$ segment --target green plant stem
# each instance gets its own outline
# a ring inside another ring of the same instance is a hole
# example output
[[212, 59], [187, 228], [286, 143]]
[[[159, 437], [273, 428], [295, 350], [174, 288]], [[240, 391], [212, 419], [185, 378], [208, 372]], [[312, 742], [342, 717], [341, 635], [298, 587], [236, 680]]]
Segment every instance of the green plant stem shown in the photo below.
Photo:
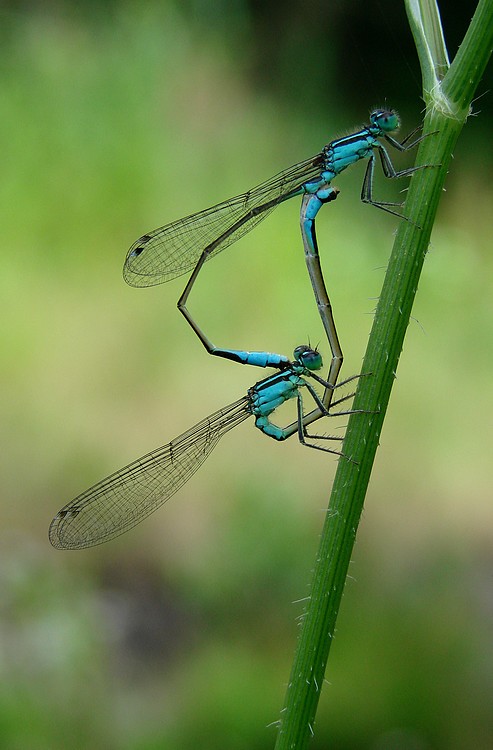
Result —
[[[488, 61], [493, 43], [493, 0], [481, 0], [456, 59], [449, 70], [445, 73], [446, 50], [440, 46], [440, 20], [435, 6], [431, 2], [409, 0], [409, 17], [423, 69], [423, 80], [435, 84], [423, 93], [427, 104], [423, 134], [430, 134], [421, 142], [417, 157], [417, 164], [436, 165], [413, 174], [404, 210], [410, 221], [400, 221], [361, 372], [372, 375], [360, 379], [353, 407], [366, 413], [351, 414], [343, 447], [343, 454], [352, 459], [339, 461], [316, 561], [310, 596], [305, 612], [278, 732], [276, 750], [301, 749], [306, 747], [313, 732], [314, 722], [334, 630], [363, 505], [389, 399], [437, 209], [452, 153], [469, 111], [469, 104]], [[418, 25], [417, 16], [425, 6], [427, 18]], [[457, 377], [463, 376], [459, 362]], [[434, 42], [427, 35], [434, 34]]]

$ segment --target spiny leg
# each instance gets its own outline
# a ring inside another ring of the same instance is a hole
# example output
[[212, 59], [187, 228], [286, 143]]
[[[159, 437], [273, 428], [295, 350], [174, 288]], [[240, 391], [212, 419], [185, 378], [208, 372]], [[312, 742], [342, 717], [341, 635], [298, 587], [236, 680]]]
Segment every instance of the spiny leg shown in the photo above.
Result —
[[297, 413], [298, 435], [299, 441], [303, 446], [340, 456], [344, 456], [344, 454], [337, 450], [318, 445], [307, 441], [307, 439], [324, 439], [342, 442], [345, 437], [333, 436], [320, 436], [316, 435], [312, 436], [308, 434], [307, 429], [303, 423], [304, 415], [302, 394], [298, 390], [297, 399]]
[[422, 125], [418, 125], [400, 142], [388, 134], [388, 133], [384, 135], [385, 140], [397, 150], [403, 152], [411, 150], [423, 140], [429, 136], [437, 134], [440, 131], [433, 131], [427, 134], [421, 135], [410, 143], [411, 138], [422, 129]]
[[[373, 197], [373, 183], [375, 159], [375, 154], [372, 153], [369, 159], [363, 182], [361, 193], [361, 199], [363, 203], [368, 203], [389, 213], [409, 221], [407, 217], [399, 212], [391, 209], [390, 207], [399, 207], [404, 204], [400, 202], [375, 201]], [[412, 175], [416, 171], [434, 166], [426, 164], [412, 167], [401, 170], [396, 170], [385, 147], [380, 143], [376, 143], [374, 147], [378, 149], [383, 172], [386, 178], [391, 179]], [[422, 128], [418, 125], [401, 143], [387, 134], [384, 136], [386, 141], [398, 151], [403, 152], [411, 150], [424, 139], [431, 135], [435, 135], [439, 131], [434, 131], [426, 135], [422, 135], [408, 143], [408, 141]]]
[[[398, 211], [394, 210], [389, 207], [401, 207], [404, 202], [394, 202], [378, 201], [373, 198], [373, 186], [375, 157], [373, 153], [369, 159], [364, 178], [360, 197], [362, 201], [403, 219], [409, 221], [408, 217]], [[381, 146], [379, 152], [385, 177], [391, 179], [412, 174], [418, 170], [427, 167], [428, 165], [414, 167], [396, 172], [386, 151]]]

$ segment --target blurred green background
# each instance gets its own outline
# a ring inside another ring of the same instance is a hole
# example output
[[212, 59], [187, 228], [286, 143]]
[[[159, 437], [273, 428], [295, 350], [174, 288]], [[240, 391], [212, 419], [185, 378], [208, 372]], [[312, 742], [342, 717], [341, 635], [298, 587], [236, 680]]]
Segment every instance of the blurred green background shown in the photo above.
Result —
[[[334, 3], [165, 2], [3, 3], [0, 7], [1, 258], [1, 335], [0, 746], [12, 750], [272, 748], [302, 610], [336, 461], [300, 447], [295, 438], [283, 445], [264, 439], [249, 421], [227, 436], [195, 478], [159, 512], [133, 531], [108, 545], [77, 553], [55, 552], [47, 541], [47, 524], [64, 503], [110, 472], [177, 435], [214, 410], [240, 396], [265, 373], [208, 358], [175, 307], [185, 279], [144, 291], [125, 286], [120, 273], [127, 248], [143, 232], [240, 192], [317, 151], [329, 140], [364, 122], [372, 105], [386, 103], [400, 109], [406, 133], [421, 120], [420, 77], [403, 7], [395, 3]], [[430, 248], [370, 486], [317, 719], [313, 748], [370, 749], [487, 748], [493, 747], [493, 516], [491, 487], [493, 324], [491, 229], [491, 71], [455, 154]], [[189, 306], [216, 344], [289, 353], [300, 343], [323, 339], [304, 264], [294, 200], [205, 268]], [[359, 202], [363, 165], [338, 179], [341, 195], [317, 222], [321, 253], [345, 354], [344, 375], [358, 373], [397, 220]], [[472, 10], [443, 6], [445, 28], [453, 56]], [[403, 185], [387, 185], [379, 175], [377, 193], [395, 199]]]

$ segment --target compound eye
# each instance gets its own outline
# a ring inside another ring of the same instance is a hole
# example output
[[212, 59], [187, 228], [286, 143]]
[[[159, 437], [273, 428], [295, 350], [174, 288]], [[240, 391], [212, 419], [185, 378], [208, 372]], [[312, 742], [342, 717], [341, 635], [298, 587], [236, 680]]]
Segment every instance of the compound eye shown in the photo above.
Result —
[[304, 345], [297, 347], [294, 351], [294, 359], [309, 370], [319, 370], [322, 366], [322, 358], [320, 353], [316, 350]]
[[297, 361], [302, 361], [308, 353], [312, 352], [313, 351], [309, 346], [305, 345], [300, 345], [295, 348], [294, 353], [294, 359]]
[[370, 119], [372, 124], [373, 125], [381, 129], [384, 133], [389, 133], [399, 128], [400, 123], [398, 114], [392, 110], [384, 110], [377, 110], [371, 113]]

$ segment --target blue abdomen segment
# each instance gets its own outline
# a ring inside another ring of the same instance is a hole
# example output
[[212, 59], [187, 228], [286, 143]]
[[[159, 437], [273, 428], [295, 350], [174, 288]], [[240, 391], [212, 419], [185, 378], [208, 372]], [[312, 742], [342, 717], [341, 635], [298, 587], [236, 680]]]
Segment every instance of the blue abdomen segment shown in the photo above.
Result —
[[336, 199], [339, 192], [337, 189], [323, 183], [318, 190], [313, 192], [310, 196], [307, 203], [305, 203], [301, 213], [302, 233], [307, 240], [309, 245], [305, 250], [309, 249], [312, 255], [318, 255], [315, 245], [315, 241], [313, 237], [314, 228], [314, 222], [318, 213], [323, 205]]
[[293, 372], [289, 377], [279, 374], [267, 379], [250, 390], [249, 394], [251, 412], [256, 417], [255, 424], [263, 433], [277, 440], [285, 440], [288, 436], [284, 430], [270, 422], [269, 415], [285, 402], [297, 396], [299, 387], [305, 384], [304, 380]]
[[311, 196], [308, 200], [308, 202], [302, 215], [303, 221], [313, 222], [315, 219], [320, 209], [323, 205], [336, 199], [339, 192], [338, 190], [329, 186], [325, 186], [320, 188], [315, 192]]
[[268, 417], [264, 416], [257, 416], [255, 422], [256, 427], [260, 429], [263, 433], [279, 441], [287, 439], [287, 435], [283, 429], [276, 425], [270, 422]]
[[216, 355], [223, 356], [238, 363], [262, 367], [274, 367], [278, 368], [289, 364], [289, 360], [286, 356], [271, 352], [255, 351], [252, 352], [243, 350], [223, 349], [214, 347], [211, 352]]

